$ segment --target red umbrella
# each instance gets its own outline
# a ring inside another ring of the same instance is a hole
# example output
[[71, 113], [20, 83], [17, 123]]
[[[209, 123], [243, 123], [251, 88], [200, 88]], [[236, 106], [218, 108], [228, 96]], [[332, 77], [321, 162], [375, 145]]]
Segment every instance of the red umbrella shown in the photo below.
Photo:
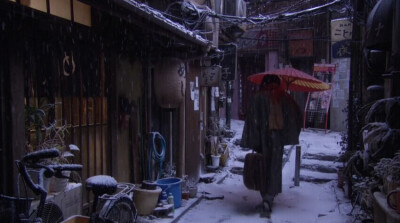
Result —
[[248, 78], [249, 81], [257, 84], [261, 84], [264, 76], [269, 75], [277, 75], [281, 80], [281, 86], [285, 89], [292, 91], [302, 91], [306, 92], [315, 91], [322, 91], [330, 89], [330, 86], [326, 83], [308, 74], [296, 69], [292, 68], [285, 68], [281, 69], [278, 69], [251, 75]]

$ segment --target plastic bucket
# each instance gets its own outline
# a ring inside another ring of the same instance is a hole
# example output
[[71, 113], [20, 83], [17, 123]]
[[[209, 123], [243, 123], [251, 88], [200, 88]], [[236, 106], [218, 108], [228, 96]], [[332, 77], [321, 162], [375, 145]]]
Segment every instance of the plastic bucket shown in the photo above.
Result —
[[172, 193], [172, 194], [174, 198], [174, 208], [179, 208], [181, 205], [181, 186], [182, 180], [179, 178], [163, 178], [165, 179], [160, 179], [156, 181], [157, 185], [161, 188], [163, 192], [164, 190], [167, 194]]

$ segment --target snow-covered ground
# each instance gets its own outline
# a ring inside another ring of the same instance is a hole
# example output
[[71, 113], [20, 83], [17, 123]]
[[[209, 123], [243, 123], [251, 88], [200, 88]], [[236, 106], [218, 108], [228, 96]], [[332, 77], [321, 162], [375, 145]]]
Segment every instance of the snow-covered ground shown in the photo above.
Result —
[[[237, 161], [242, 158], [249, 152], [234, 144], [235, 140], [241, 138], [244, 121], [232, 120], [231, 127], [236, 133], [233, 139], [229, 140], [230, 156], [227, 167], [220, 174], [226, 173], [227, 177], [220, 184], [216, 183], [208, 184], [202, 183], [198, 186], [200, 192], [204, 191], [216, 196], [223, 195], [225, 199], [219, 200], [209, 200], [203, 199], [200, 203], [189, 210], [178, 222], [183, 223], [208, 222], [208, 223], [219, 222], [255, 222], [260, 222], [309, 223], [314, 222], [323, 223], [339, 223], [352, 222], [353, 217], [347, 215], [351, 210], [351, 204], [349, 200], [345, 198], [343, 190], [337, 187], [337, 177], [328, 183], [318, 184], [300, 181], [299, 186], [294, 186], [293, 178], [295, 171], [295, 148], [289, 155], [289, 159], [283, 169], [283, 192], [276, 197], [270, 219], [260, 218], [259, 211], [254, 207], [261, 202], [261, 197], [258, 191], [249, 190], [244, 186], [241, 175], [230, 173], [229, 169], [234, 166], [243, 167], [243, 162]], [[338, 156], [341, 149], [339, 143], [341, 138], [339, 132], [329, 132], [325, 134], [325, 131], [307, 130], [301, 132], [300, 137], [301, 154], [322, 154]], [[300, 174], [304, 174], [323, 178], [326, 174], [328, 178], [333, 174], [322, 173], [301, 169]], [[312, 160], [313, 164], [322, 163], [323, 166], [327, 161]], [[335, 166], [337, 163], [332, 162], [329, 164]]]
[[[202, 192], [207, 192], [211, 196], [223, 196], [223, 199], [208, 200], [204, 198], [200, 200], [192, 199], [182, 202], [183, 207], [176, 209], [174, 219], [158, 219], [151, 222], [162, 222], [197, 223], [197, 222], [218, 223], [226, 222], [233, 223], [256, 223], [260, 222], [289, 223], [345, 223], [354, 221], [353, 216], [346, 215], [352, 210], [351, 202], [345, 197], [343, 190], [337, 187], [337, 173], [323, 173], [303, 168], [299, 171], [301, 176], [322, 179], [326, 178], [327, 183], [316, 183], [300, 181], [299, 186], [294, 186], [295, 160], [296, 150], [289, 147], [284, 149], [291, 151], [288, 155], [288, 159], [283, 168], [283, 191], [275, 199], [272, 213], [270, 218], [261, 218], [256, 206], [261, 203], [261, 197], [258, 191], [249, 190], [244, 186], [241, 175], [230, 172], [231, 167], [243, 167], [243, 159], [246, 153], [250, 152], [233, 143], [241, 137], [244, 121], [232, 120], [231, 127], [237, 133], [228, 142], [230, 150], [230, 158], [225, 168], [214, 175], [217, 180], [212, 183], [199, 183], [199, 198]], [[341, 138], [339, 132], [329, 132], [305, 129], [300, 135], [300, 142], [302, 157], [306, 154], [321, 154], [333, 156], [338, 156], [341, 149], [339, 143]], [[322, 165], [335, 168], [340, 164], [333, 161], [327, 161], [303, 158], [300, 162], [312, 165]], [[185, 214], [181, 215], [183, 210]]]

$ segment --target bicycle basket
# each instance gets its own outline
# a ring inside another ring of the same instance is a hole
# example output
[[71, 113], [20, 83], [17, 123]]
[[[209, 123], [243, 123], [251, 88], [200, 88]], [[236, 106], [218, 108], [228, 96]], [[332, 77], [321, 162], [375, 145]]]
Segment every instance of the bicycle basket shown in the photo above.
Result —
[[27, 218], [29, 217], [29, 212], [31, 204], [33, 200], [33, 198], [23, 198], [11, 197], [4, 195], [0, 195], [0, 222], [14, 222], [17, 220], [19, 215], [22, 214]]

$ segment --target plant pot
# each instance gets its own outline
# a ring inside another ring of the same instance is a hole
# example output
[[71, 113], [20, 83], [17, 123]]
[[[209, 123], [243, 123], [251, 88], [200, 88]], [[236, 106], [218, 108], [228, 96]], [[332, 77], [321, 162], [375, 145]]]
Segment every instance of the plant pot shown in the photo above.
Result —
[[198, 191], [197, 187], [193, 186], [194, 187], [190, 187], [188, 188], [189, 192], [189, 197], [191, 198], [195, 198], [197, 195], [197, 191]]
[[159, 196], [162, 190], [161, 188], [157, 186], [155, 190], [150, 190], [144, 189], [137, 187], [135, 187], [134, 192], [134, 200], [138, 215], [148, 215], [152, 214], [157, 204]]
[[[390, 191], [387, 196], [387, 203], [389, 207], [395, 210], [396, 210], [397, 213], [400, 214], [400, 187], [399, 187], [394, 190]], [[394, 202], [392, 201], [393, 199], [394, 201]]]
[[[386, 177], [384, 183], [384, 193], [387, 194], [392, 191], [396, 189], [398, 187], [400, 187], [400, 182], [397, 182], [392, 180], [392, 175], [391, 177], [390, 175]], [[396, 202], [395, 196], [391, 196], [390, 200], [392, 204]]]
[[143, 189], [150, 190], [155, 190], [157, 189], [157, 185], [156, 183], [152, 181], [145, 180], [143, 181], [142, 182], [141, 188]]
[[[58, 178], [54, 177], [51, 185], [50, 190], [51, 192], [55, 192], [56, 193], [64, 191], [67, 185], [68, 185], [69, 179], [67, 178]], [[62, 174], [65, 176], [69, 177], [71, 172], [72, 171], [62, 171]]]
[[222, 156], [218, 155], [211, 155], [212, 159], [212, 166], [217, 167], [220, 165], [220, 157]]
[[182, 194], [182, 199], [188, 200], [190, 198], [190, 194], [189, 191], [183, 191]]

